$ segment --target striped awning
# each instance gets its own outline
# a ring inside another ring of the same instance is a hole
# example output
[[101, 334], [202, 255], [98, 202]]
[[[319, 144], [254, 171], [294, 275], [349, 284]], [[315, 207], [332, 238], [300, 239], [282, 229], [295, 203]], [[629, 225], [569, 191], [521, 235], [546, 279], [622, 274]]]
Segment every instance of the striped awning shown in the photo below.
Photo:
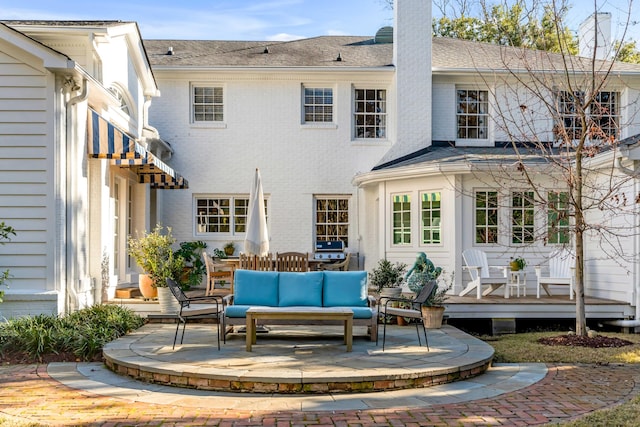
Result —
[[113, 164], [123, 167], [130, 167], [139, 177], [139, 183], [149, 183], [151, 188], [160, 189], [184, 189], [188, 188], [188, 181], [163, 162], [156, 156], [147, 151], [145, 157], [140, 159], [116, 159], [112, 160]]
[[87, 139], [88, 153], [92, 158], [110, 159], [113, 165], [131, 168], [139, 177], [139, 183], [149, 183], [152, 189], [188, 189], [188, 181], [153, 154], [147, 150], [132, 137], [106, 120], [93, 110], [89, 109], [87, 128]]

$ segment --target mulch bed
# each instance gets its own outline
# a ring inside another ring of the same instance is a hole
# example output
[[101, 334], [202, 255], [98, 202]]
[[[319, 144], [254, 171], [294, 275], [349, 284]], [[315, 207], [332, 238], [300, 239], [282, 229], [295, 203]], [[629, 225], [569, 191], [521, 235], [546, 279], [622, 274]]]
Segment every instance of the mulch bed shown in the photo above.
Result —
[[632, 345], [634, 344], [629, 341], [614, 337], [598, 336], [593, 337], [573, 335], [561, 335], [561, 336], [542, 338], [538, 339], [539, 343], [552, 346], [577, 346], [595, 348], [614, 348]]
[[[44, 354], [40, 359], [34, 358], [23, 352], [12, 351], [8, 352], [0, 353], [0, 364], [7, 365], [41, 363], [45, 364], [55, 362], [76, 362], [85, 361], [78, 358], [71, 352], [52, 353]], [[103, 361], [102, 355], [100, 352], [92, 361]]]

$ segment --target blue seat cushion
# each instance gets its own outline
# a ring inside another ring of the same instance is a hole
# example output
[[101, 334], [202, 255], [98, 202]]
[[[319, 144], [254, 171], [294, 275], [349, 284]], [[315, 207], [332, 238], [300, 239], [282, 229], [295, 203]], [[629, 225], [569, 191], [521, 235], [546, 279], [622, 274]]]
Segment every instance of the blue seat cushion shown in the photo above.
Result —
[[236, 304], [228, 306], [225, 308], [225, 315], [226, 317], [235, 318], [245, 318], [246, 316], [246, 312], [249, 308], [253, 307], [257, 307], [254, 305], [234, 305]]
[[329, 307], [367, 307], [367, 271], [324, 271], [323, 300], [323, 305]]
[[278, 280], [279, 272], [244, 270], [236, 270], [234, 277], [234, 304], [241, 305], [251, 305], [274, 306], [278, 306]]
[[309, 306], [322, 307], [322, 289], [324, 276], [322, 272], [281, 272], [279, 276], [279, 306], [283, 307], [296, 306]]

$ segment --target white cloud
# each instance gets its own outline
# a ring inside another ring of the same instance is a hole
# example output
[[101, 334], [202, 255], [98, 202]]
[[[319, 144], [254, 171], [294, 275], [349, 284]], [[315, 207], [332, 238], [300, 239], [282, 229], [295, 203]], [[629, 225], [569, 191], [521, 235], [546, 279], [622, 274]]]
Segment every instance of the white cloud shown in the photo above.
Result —
[[296, 35], [284, 33], [280, 33], [278, 34], [272, 35], [267, 37], [268, 42], [269, 41], [288, 41], [297, 40], [305, 38], [305, 36]]

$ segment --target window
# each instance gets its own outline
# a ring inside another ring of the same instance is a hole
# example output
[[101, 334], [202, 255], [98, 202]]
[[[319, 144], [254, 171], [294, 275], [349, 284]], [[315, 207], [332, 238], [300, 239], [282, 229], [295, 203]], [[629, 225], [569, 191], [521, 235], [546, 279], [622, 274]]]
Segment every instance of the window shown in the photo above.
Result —
[[386, 90], [364, 89], [356, 89], [355, 92], [354, 120], [355, 126], [355, 138], [374, 139], [386, 138]]
[[511, 215], [512, 221], [512, 243], [517, 244], [530, 243], [534, 241], [534, 191], [516, 191], [512, 193]]
[[[198, 233], [221, 233], [242, 234], [246, 232], [246, 228], [248, 216], [248, 209], [249, 199], [247, 195], [242, 196], [208, 197], [196, 198], [196, 221]], [[268, 221], [268, 202], [265, 198], [265, 213]]]
[[495, 191], [477, 191], [475, 194], [475, 242], [481, 244], [498, 243], [498, 193]]
[[130, 109], [126, 98], [121, 89], [115, 86], [112, 86], [107, 89], [114, 95], [114, 96], [118, 101], [119, 102], [119, 106], [121, 111], [128, 115], [130, 115]]
[[345, 197], [316, 197], [315, 215], [316, 213], [315, 226], [316, 242], [321, 241], [343, 241], [345, 246], [348, 247], [349, 221], [349, 199]]
[[403, 194], [401, 195], [396, 195], [392, 196], [392, 210], [393, 224], [392, 228], [393, 242], [394, 245], [411, 244], [411, 197], [407, 194]]
[[223, 100], [223, 87], [207, 87], [193, 86], [192, 113], [192, 118], [193, 122], [221, 122], [224, 118], [223, 111], [224, 107]]
[[563, 244], [569, 242], [569, 222], [570, 218], [569, 213], [569, 192], [549, 192], [548, 197], [547, 228], [547, 235], [548, 243], [553, 244]]
[[333, 89], [329, 88], [308, 88], [304, 87], [304, 123], [323, 122], [333, 122]]
[[582, 134], [581, 118], [584, 116], [588, 118], [588, 125], [591, 129], [592, 139], [605, 139], [612, 136], [617, 138], [618, 134], [620, 116], [619, 115], [619, 93], [604, 91], [598, 93], [583, 115], [578, 111], [578, 106], [585, 103], [585, 93], [581, 91], [570, 92], [568, 91], [559, 91], [557, 94], [557, 102], [558, 116], [554, 129], [557, 138], [562, 139], [566, 132], [566, 139], [574, 140], [580, 138]]
[[441, 192], [433, 192], [431, 193], [421, 193], [421, 228], [422, 244], [437, 244], [441, 243]]
[[457, 139], [488, 139], [488, 91], [480, 90], [457, 89]]

